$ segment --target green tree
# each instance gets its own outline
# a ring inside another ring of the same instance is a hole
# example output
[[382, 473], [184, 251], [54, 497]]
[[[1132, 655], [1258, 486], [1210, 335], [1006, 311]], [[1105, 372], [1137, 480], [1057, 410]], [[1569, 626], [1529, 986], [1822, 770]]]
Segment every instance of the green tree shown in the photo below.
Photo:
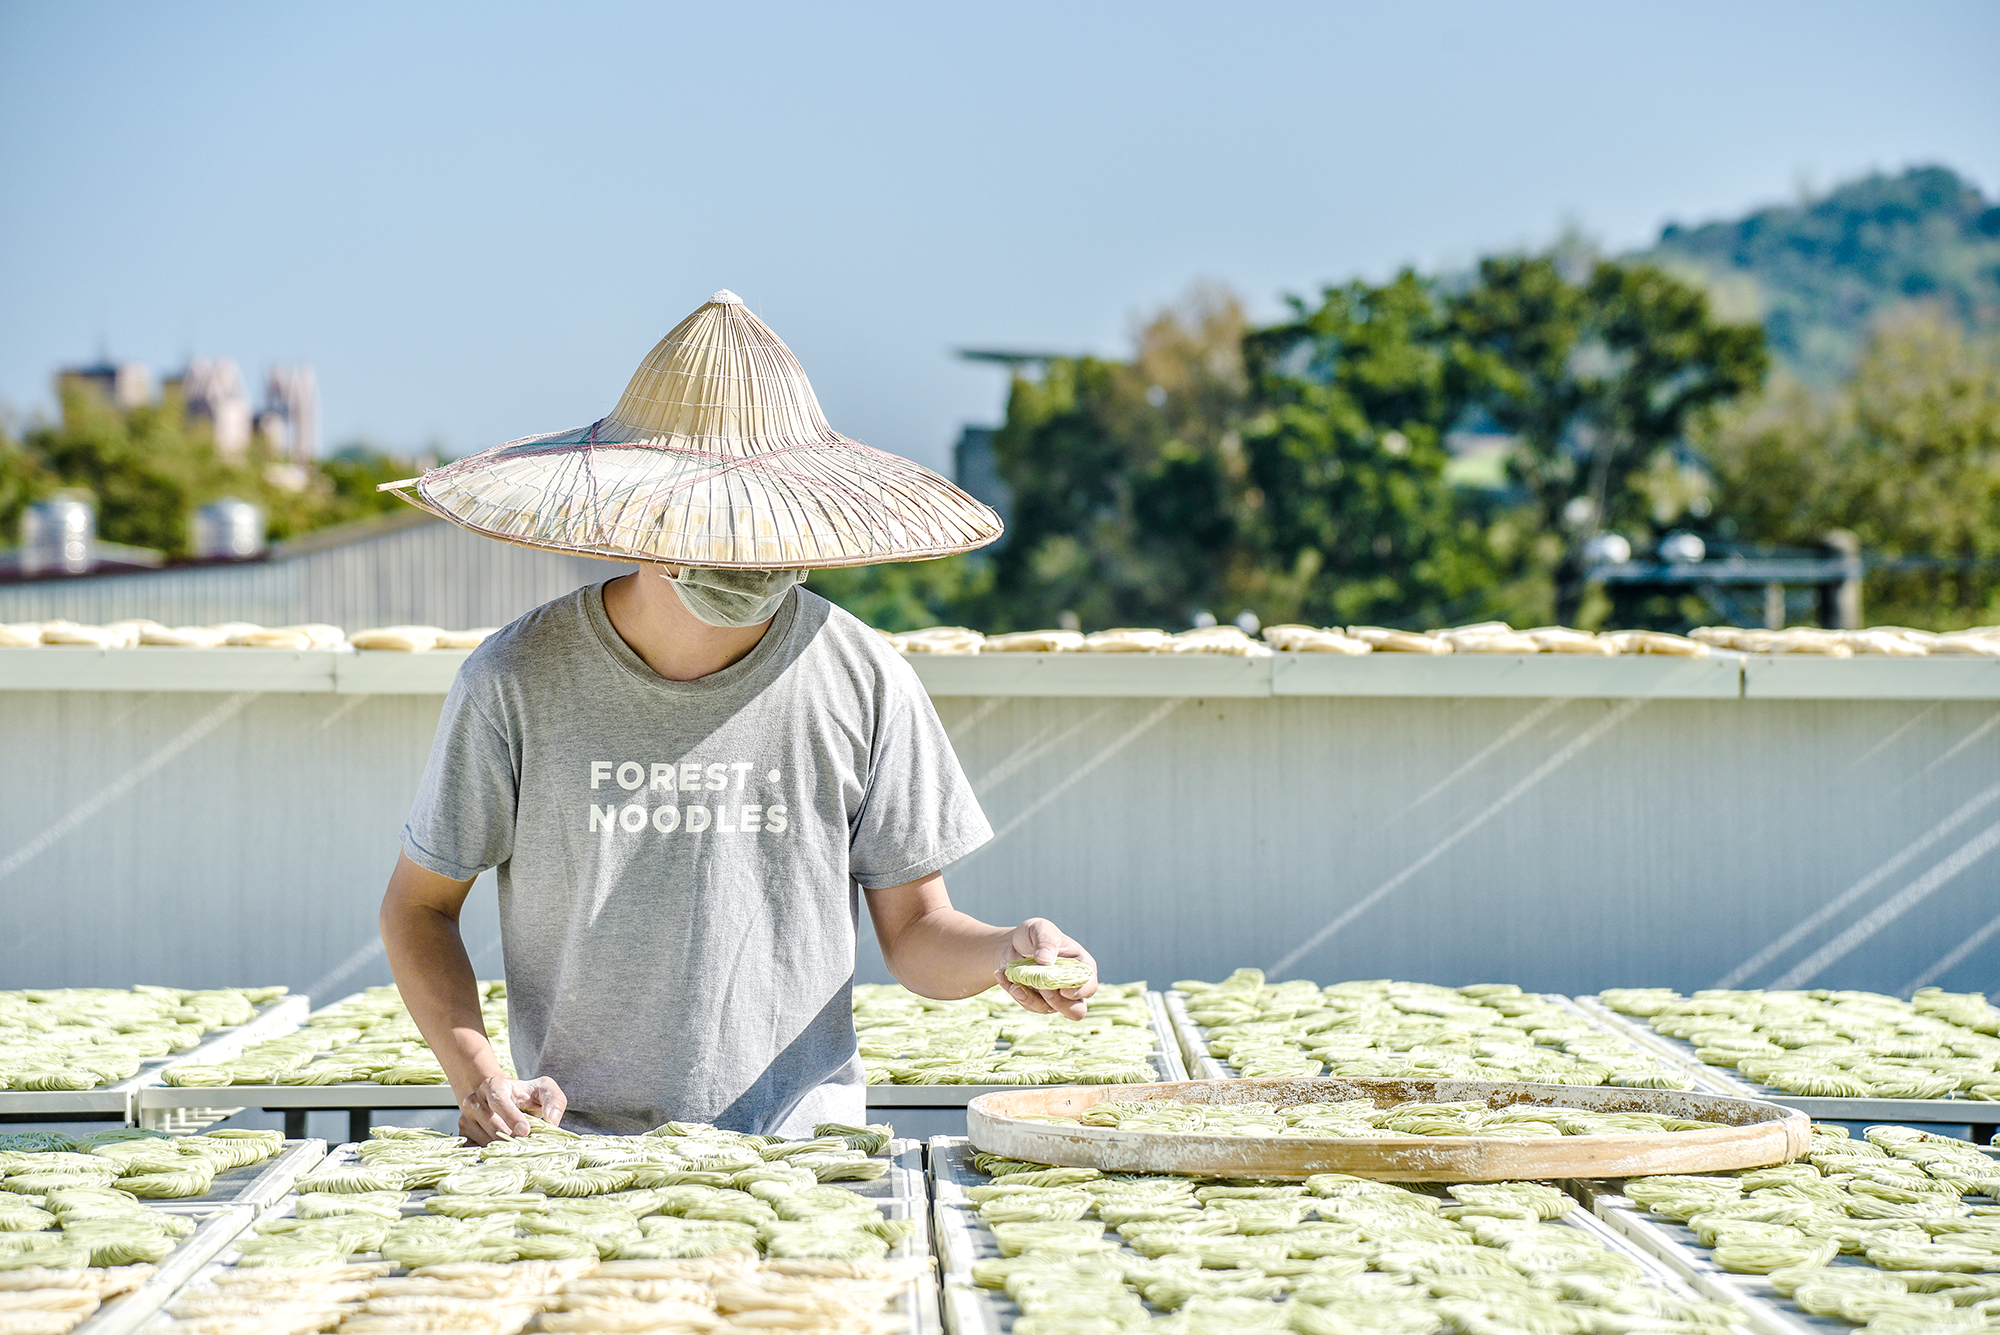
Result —
[[1488, 610], [1481, 592], [1493, 583], [1494, 567], [1480, 527], [1443, 479], [1446, 431], [1464, 409], [1464, 394], [1447, 335], [1447, 312], [1428, 285], [1407, 270], [1383, 287], [1359, 282], [1325, 290], [1316, 309], [1293, 298], [1293, 320], [1249, 335], [1245, 352], [1260, 410], [1243, 428], [1242, 443], [1250, 485], [1243, 495], [1245, 541], [1232, 574], [1238, 595], [1268, 621], [1426, 623], [1465, 619]]
[[219, 458], [206, 427], [188, 420], [176, 395], [130, 409], [119, 409], [86, 385], [60, 385], [61, 420], [31, 427], [18, 445], [0, 439], [0, 523], [17, 533], [21, 507], [57, 488], [87, 492], [96, 504], [99, 535], [107, 541], [159, 550], [175, 557], [189, 553], [189, 520], [198, 507], [227, 496], [255, 502], [266, 510], [268, 536], [274, 541], [401, 507], [401, 501], [374, 491], [374, 483], [409, 476], [413, 465], [364, 446], [351, 446], [308, 471], [303, 489], [278, 485], [260, 440], [240, 464]]
[[1717, 422], [1703, 442], [1718, 476], [1718, 513], [1749, 541], [1805, 547], [1815, 545], [1832, 529], [1853, 531], [1868, 556], [1888, 563], [1866, 576], [1863, 613], [1870, 622], [1943, 630], [2000, 622], [2000, 334], [1968, 338], [1953, 319], [1933, 308], [1908, 310], [1877, 325], [1851, 380], [1832, 391], [1816, 391], [1794, 380], [1779, 381], [1762, 400]]
[[1014, 495], [1014, 515], [1006, 545], [994, 555], [992, 592], [981, 606], [992, 629], [1046, 627], [1068, 612], [1092, 629], [1121, 624], [1185, 625], [1190, 614], [1223, 598], [1235, 527], [1233, 511], [1243, 469], [1233, 429], [1243, 410], [1244, 386], [1240, 347], [1245, 325], [1240, 304], [1226, 291], [1199, 288], [1181, 307], [1161, 312], [1139, 330], [1132, 362], [1063, 357], [1048, 362], [1039, 378], [1017, 377], [1011, 386], [1007, 418], [994, 440], [999, 470]]
[[68, 384], [60, 388], [62, 417], [59, 424], [34, 427], [26, 433], [26, 448], [63, 487], [88, 490], [96, 504], [98, 534], [108, 541], [176, 553], [186, 550], [188, 514], [203, 501], [252, 486], [246, 470], [229, 469], [187, 426], [177, 403], [169, 399], [123, 411], [88, 389]]
[[380, 484], [405, 479], [422, 471], [422, 466], [407, 458], [388, 453], [364, 442], [347, 444], [319, 463], [317, 471], [323, 482], [310, 490], [319, 490], [319, 502], [314, 511], [315, 526], [351, 521], [377, 514], [404, 510], [406, 503], [394, 495], [377, 490]]
[[4, 422], [0, 422], [0, 546], [10, 546], [18, 532], [22, 512], [26, 506], [46, 496], [56, 485], [43, 468], [39, 459], [23, 447], [6, 429]]
[[992, 585], [991, 564], [963, 555], [931, 560], [810, 571], [808, 587], [879, 630], [904, 631], [945, 624], [959, 624], [974, 619]]
[[1665, 453], [1684, 446], [1689, 432], [1713, 410], [1761, 384], [1767, 360], [1760, 328], [1717, 322], [1704, 293], [1654, 266], [1602, 261], [1580, 282], [1569, 281], [1555, 258], [1514, 256], [1485, 259], [1473, 284], [1450, 302], [1453, 371], [1467, 396], [1517, 439], [1509, 470], [1526, 495], [1533, 527], [1562, 539], [1552, 575], [1556, 619], [1573, 622], [1584, 598], [1582, 546], [1594, 534], [1609, 527], [1643, 539], [1655, 522], [1646, 483]]

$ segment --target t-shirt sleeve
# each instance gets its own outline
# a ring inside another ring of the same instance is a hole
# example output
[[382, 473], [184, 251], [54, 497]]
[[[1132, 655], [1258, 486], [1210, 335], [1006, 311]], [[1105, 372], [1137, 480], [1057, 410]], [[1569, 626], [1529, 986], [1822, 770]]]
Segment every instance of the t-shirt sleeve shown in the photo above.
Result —
[[931, 875], [990, 840], [993, 834], [930, 700], [911, 669], [900, 661], [884, 664], [869, 781], [850, 833], [850, 869], [855, 880], [867, 890], [889, 888]]
[[488, 719], [472, 698], [477, 688], [469, 683], [476, 675], [462, 670], [447, 697], [418, 794], [402, 833], [403, 851], [418, 865], [456, 880], [469, 880], [509, 859], [512, 853], [518, 801], [517, 768], [506, 735]]

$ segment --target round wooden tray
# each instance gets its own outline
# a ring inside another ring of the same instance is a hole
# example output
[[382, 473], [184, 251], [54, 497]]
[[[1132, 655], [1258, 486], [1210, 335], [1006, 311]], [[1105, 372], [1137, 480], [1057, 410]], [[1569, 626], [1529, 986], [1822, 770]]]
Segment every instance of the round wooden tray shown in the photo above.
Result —
[[[1121, 1172], [1155, 1172], [1226, 1177], [1301, 1178], [1325, 1171], [1385, 1180], [1453, 1182], [1625, 1177], [1669, 1173], [1697, 1173], [1775, 1165], [1798, 1158], [1809, 1148], [1809, 1119], [1801, 1112], [1750, 1099], [1683, 1091], [1449, 1080], [1318, 1077], [1289, 1079], [1250, 1079], [1036, 1089], [981, 1094], [967, 1108], [968, 1133], [973, 1148], [1020, 1160]], [[1714, 1130], [1528, 1138], [1383, 1136], [1378, 1138], [1244, 1137], [1127, 1130], [1021, 1120], [1023, 1114], [1075, 1117], [1102, 1101], [1170, 1100], [1217, 1105], [1266, 1102], [1281, 1106], [1359, 1097], [1385, 1107], [1411, 1102], [1484, 1102], [1492, 1108], [1526, 1104], [1603, 1112], [1643, 1112], [1723, 1123]]]

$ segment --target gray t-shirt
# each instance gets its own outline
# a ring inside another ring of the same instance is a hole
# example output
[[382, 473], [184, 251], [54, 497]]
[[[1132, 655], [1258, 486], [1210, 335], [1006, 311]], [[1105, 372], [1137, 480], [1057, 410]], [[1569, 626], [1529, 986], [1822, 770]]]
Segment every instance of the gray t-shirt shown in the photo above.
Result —
[[605, 614], [601, 584], [547, 603], [486, 640], [457, 673], [402, 844], [413, 862], [459, 881], [497, 866], [513, 1055], [522, 1076], [552, 1076], [571, 1100], [566, 1126], [616, 1133], [642, 1132], [668, 1120], [704, 1121], [755, 1134], [809, 1134], [815, 1122], [863, 1120], [865, 1085], [850, 1014], [858, 896], [935, 873], [992, 835], [916, 674], [878, 634], [821, 597], [796, 589], [747, 658], [691, 683], [662, 680], [618, 636]]

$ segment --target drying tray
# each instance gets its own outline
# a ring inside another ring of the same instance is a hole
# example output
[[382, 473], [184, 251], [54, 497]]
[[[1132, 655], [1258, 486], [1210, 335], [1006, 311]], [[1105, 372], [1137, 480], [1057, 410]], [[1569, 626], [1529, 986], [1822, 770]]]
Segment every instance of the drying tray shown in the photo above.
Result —
[[1955, 1097], [1924, 1099], [1800, 1096], [1749, 1081], [1732, 1069], [1713, 1066], [1701, 1061], [1692, 1045], [1653, 1030], [1650, 1026], [1612, 1010], [1594, 997], [1575, 997], [1575, 1008], [1595, 1022], [1649, 1048], [1695, 1076], [1704, 1088], [1720, 1093], [1772, 1102], [1802, 1111], [1815, 1120], [1902, 1123], [1918, 1122], [1993, 1127], [2000, 1123], [2000, 1102]]
[[449, 1084], [419, 1085], [384, 1085], [368, 1082], [319, 1085], [235, 1085], [202, 1087], [146, 1086], [136, 1091], [136, 1111], [141, 1125], [164, 1129], [181, 1129], [176, 1118], [225, 1116], [252, 1106], [268, 1111], [455, 1110], [460, 1105]]
[[[1786, 1163], [1808, 1152], [1810, 1122], [1803, 1113], [1755, 1100], [1684, 1091], [1445, 1080], [1315, 1077], [1013, 1091], [980, 1096], [967, 1109], [969, 1139], [980, 1150], [1028, 1161], [1120, 1171], [1295, 1179], [1326, 1171], [1394, 1181], [1495, 1181], [1709, 1172]], [[1644, 1112], [1724, 1123], [1705, 1131], [1525, 1138], [1392, 1136], [1361, 1138], [1211, 1136], [1044, 1123], [1023, 1116], [1076, 1116], [1103, 1100], [1177, 1100], [1220, 1106], [1262, 1101], [1281, 1106], [1361, 1096], [1384, 1108], [1410, 1102], [1481, 1101], [1494, 1108], [1518, 1105], [1566, 1107], [1600, 1112]]]
[[209, 1206], [199, 1212], [196, 1228], [156, 1265], [154, 1276], [131, 1292], [106, 1302], [90, 1318], [73, 1328], [69, 1335], [130, 1335], [156, 1316], [166, 1302], [241, 1234], [255, 1216], [249, 1206]]
[[141, 1202], [151, 1207], [175, 1213], [195, 1213], [226, 1205], [248, 1206], [259, 1217], [289, 1197], [298, 1178], [318, 1165], [328, 1155], [327, 1142], [318, 1139], [288, 1140], [278, 1154], [264, 1161], [216, 1175], [209, 1191], [201, 1196]]
[[162, 1071], [173, 1065], [198, 1064], [227, 1059], [247, 1044], [278, 1036], [297, 1027], [311, 1010], [308, 996], [288, 995], [257, 1007], [255, 1016], [243, 1025], [216, 1029], [203, 1036], [199, 1044], [183, 1052], [145, 1059], [136, 1075], [114, 1084], [78, 1091], [34, 1091], [0, 1090], [0, 1120], [19, 1121], [34, 1118], [58, 1121], [72, 1115], [97, 1120], [119, 1120], [128, 1125], [134, 1123], [140, 1092], [158, 1083]]
[[[370, 1080], [321, 1085], [249, 1084], [180, 1087], [154, 1082], [136, 1091], [135, 1113], [139, 1126], [188, 1133], [249, 1107], [288, 1112], [329, 1111], [433, 1110], [456, 1109], [459, 1103], [447, 1082], [417, 1085], [383, 1085]], [[311, 1011], [304, 1007], [291, 1028], [303, 1027]], [[362, 997], [364, 993], [355, 993], [329, 1004], [336, 1005]], [[259, 1040], [278, 1036], [275, 1032], [256, 1035]]]
[[[888, 1171], [875, 1181], [829, 1183], [869, 1200], [891, 1218], [910, 1218], [917, 1224], [913, 1234], [890, 1251], [891, 1258], [931, 1257], [929, 1200], [920, 1141], [898, 1138], [887, 1145]], [[161, 1310], [176, 1292], [205, 1283], [220, 1271], [234, 1268], [240, 1256], [232, 1244], [251, 1222], [247, 1218], [197, 1265], [186, 1269], [174, 1285], [131, 1325], [118, 1328], [117, 1335], [142, 1328], [155, 1335], [165, 1335], [175, 1327], [171, 1317]], [[908, 1323], [896, 1326], [894, 1335], [942, 1335], [935, 1274], [928, 1268], [912, 1279], [900, 1305]], [[335, 1147], [324, 1156], [329, 1165], [353, 1164], [359, 1161], [358, 1147], [351, 1143]], [[289, 1193], [261, 1218], [278, 1219], [292, 1216], [297, 1209], [298, 1195]], [[402, 1212], [407, 1215], [425, 1214], [423, 1202], [435, 1192], [427, 1188], [412, 1190]]]
[[[1048, 1087], [1044, 1086], [951, 1084], [926, 1085], [872, 1084], [866, 1087], [866, 1103], [869, 1108], [912, 1108], [959, 1109], [968, 1106], [972, 1099], [986, 1093]], [[1150, 1059], [1160, 1080], [1169, 1082], [1189, 1079], [1189, 1069], [1183, 1062], [1181, 1045], [1169, 1017], [1162, 994], [1149, 990], [1145, 995], [1154, 1045]], [[1103, 1088], [1131, 1087], [1107, 1085]]]
[[[1164, 995], [1163, 1004], [1190, 1079], [1227, 1079], [1244, 1078], [1234, 1066], [1212, 1055], [1207, 1045], [1207, 1030], [1188, 1014], [1185, 993], [1170, 991]], [[1596, 1028], [1632, 1043], [1647, 1057], [1666, 1058], [1672, 1055], [1660, 1052], [1656, 1045], [1637, 1042], [1635, 1036], [1622, 1027], [1607, 1025], [1602, 1016], [1561, 995], [1553, 994], [1532, 994], [1540, 1000], [1559, 1007]], [[1716, 1092], [1748, 1097], [1765, 1097], [1758, 1094], [1744, 1094], [1741, 1090], [1713, 1088], [1707, 1081], [1699, 1081], [1697, 1087]], [[1666, 1063], [1676, 1070], [1684, 1070], [1685, 1062], [1674, 1060]]]
[[[965, 1138], [939, 1136], [929, 1142], [936, 1252], [941, 1270], [944, 1322], [946, 1335], [1005, 1335], [1021, 1313], [1005, 1292], [978, 1288], [971, 1279], [972, 1263], [1000, 1255], [995, 1240], [967, 1195], [967, 1188], [988, 1180], [972, 1166], [972, 1149]], [[1706, 1297], [1668, 1265], [1625, 1238], [1584, 1209], [1573, 1210], [1555, 1222], [1591, 1236], [1612, 1251], [1637, 1263], [1656, 1284], [1681, 1297]], [[1739, 1329], [1756, 1329], [1745, 1323]]]
[[[1844, 1335], [1857, 1329], [1853, 1323], [1808, 1313], [1776, 1290], [1765, 1276], [1729, 1272], [1716, 1265], [1685, 1224], [1656, 1217], [1622, 1195], [1623, 1180], [1563, 1181], [1563, 1188], [1587, 1204], [1595, 1216], [1627, 1240], [1673, 1270], [1705, 1297], [1734, 1304], [1746, 1314], [1746, 1323], [1761, 1335]], [[1845, 1254], [1836, 1256], [1829, 1267], [1875, 1268]], [[1975, 1203], [1990, 1203], [1986, 1197], [1967, 1197]]]

